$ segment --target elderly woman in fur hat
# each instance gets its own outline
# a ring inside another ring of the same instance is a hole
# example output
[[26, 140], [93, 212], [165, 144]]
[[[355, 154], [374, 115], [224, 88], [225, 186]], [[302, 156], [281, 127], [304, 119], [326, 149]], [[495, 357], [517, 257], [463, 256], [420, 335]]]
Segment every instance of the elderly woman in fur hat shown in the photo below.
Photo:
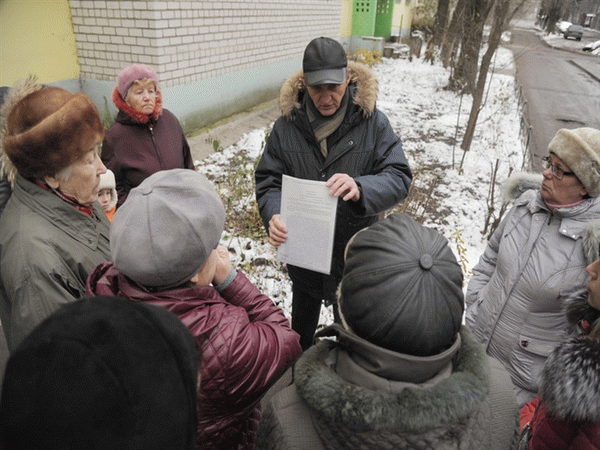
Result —
[[113, 92], [112, 99], [119, 111], [114, 124], [107, 130], [102, 151], [102, 160], [108, 169], [112, 170], [115, 176], [118, 196], [117, 209], [125, 201], [129, 191], [155, 172], [178, 168], [195, 169], [189, 146], [179, 121], [172, 113], [162, 107], [162, 97], [157, 74], [152, 67], [142, 64], [134, 64], [120, 71], [116, 87]]
[[83, 93], [72, 94], [61, 88], [38, 85], [33, 78], [16, 83], [2, 109], [2, 131], [3, 167], [13, 184], [13, 192], [0, 218], [0, 317], [10, 351], [39, 323], [62, 305], [81, 297], [85, 292], [86, 276], [96, 265], [109, 259], [109, 222], [97, 201], [101, 173], [107, 171], [99, 156], [104, 130], [95, 106]]
[[573, 335], [556, 347], [546, 362], [542, 376], [540, 395], [524, 407], [521, 414], [523, 428], [520, 450], [600, 450], [600, 444], [600, 356], [600, 260], [597, 260], [586, 268], [590, 278], [587, 289], [582, 289], [566, 301], [566, 318]]
[[467, 291], [466, 301], [467, 305], [466, 322], [490, 355], [502, 361], [510, 373], [520, 406], [536, 396], [540, 386], [541, 372], [548, 355], [565, 337], [567, 326], [563, 312], [566, 298], [584, 286], [586, 281], [585, 267], [598, 258], [600, 207], [600, 131], [592, 128], [560, 129], [549, 144], [549, 152], [542, 175], [516, 174], [507, 183], [507, 194], [516, 199], [513, 206], [491, 238], [485, 251], [474, 269]]

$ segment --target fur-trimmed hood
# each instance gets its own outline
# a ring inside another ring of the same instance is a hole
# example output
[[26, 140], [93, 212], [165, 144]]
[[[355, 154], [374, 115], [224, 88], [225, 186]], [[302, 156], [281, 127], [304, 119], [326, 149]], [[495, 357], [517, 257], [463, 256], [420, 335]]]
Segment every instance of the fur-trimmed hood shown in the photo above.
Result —
[[[503, 185], [502, 194], [503, 203], [515, 200], [528, 191], [536, 191], [531, 193], [531, 201], [538, 197], [543, 179], [543, 174], [524, 172], [518, 172], [511, 175]], [[590, 264], [600, 258], [600, 221], [591, 221], [586, 225], [583, 237], [583, 246], [587, 264]], [[585, 201], [598, 202], [598, 198], [594, 197]]]
[[[545, 365], [540, 390], [540, 396], [546, 404], [549, 412], [560, 419], [581, 422], [600, 422], [600, 341], [582, 335], [569, 338], [555, 349], [549, 357]], [[566, 304], [566, 312], [569, 323], [573, 326], [584, 320], [593, 322], [599, 316], [600, 312], [588, 305], [586, 291], [582, 290], [570, 297]]]
[[[378, 93], [378, 83], [372, 71], [366, 65], [353, 61], [349, 61], [348, 66], [351, 70], [351, 85], [355, 85], [354, 99], [354, 103], [360, 107], [366, 116], [370, 116], [374, 112]], [[285, 81], [280, 91], [279, 104], [282, 115], [287, 118], [293, 117], [293, 111], [301, 107], [299, 99], [301, 91], [305, 91], [302, 79], [303, 75], [302, 69]]]
[[452, 375], [427, 389], [405, 389], [397, 393], [370, 390], [347, 382], [330, 368], [326, 360], [328, 355], [338, 344], [329, 340], [323, 340], [306, 351], [295, 367], [294, 378], [299, 396], [328, 423], [337, 425], [350, 433], [355, 432], [385, 431], [395, 433], [413, 433], [418, 434], [449, 425], [465, 422], [477, 412], [488, 393], [489, 385], [489, 369], [484, 351], [469, 331], [464, 326], [461, 332], [462, 345], [457, 355]]
[[17, 169], [5, 153], [2, 144], [4, 136], [7, 132], [8, 122], [8, 116], [13, 107], [22, 99], [28, 95], [41, 89], [44, 85], [38, 84], [36, 76], [30, 76], [16, 82], [12, 88], [8, 92], [0, 109], [0, 164], [1, 176], [5, 176], [10, 182], [12, 187], [17, 173]]
[[155, 106], [153, 112], [149, 115], [133, 109], [123, 98], [119, 92], [118, 87], [115, 87], [112, 96], [113, 102], [118, 109], [136, 123], [144, 124], [149, 122], [150, 120], [155, 121], [159, 118], [162, 113], [162, 93], [157, 88]]

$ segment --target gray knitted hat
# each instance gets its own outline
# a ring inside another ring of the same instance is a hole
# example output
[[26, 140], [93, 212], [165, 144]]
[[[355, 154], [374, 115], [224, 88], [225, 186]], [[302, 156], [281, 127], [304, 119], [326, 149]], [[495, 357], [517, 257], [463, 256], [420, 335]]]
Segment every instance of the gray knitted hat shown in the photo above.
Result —
[[357, 233], [348, 244], [343, 278], [339, 290], [339, 307], [346, 325], [360, 337], [383, 348], [402, 353], [417, 356], [429, 356], [442, 352], [454, 342], [462, 322], [464, 299], [462, 287], [463, 277], [462, 271], [446, 239], [436, 231], [421, 225], [405, 214], [394, 213], [383, 220]]
[[587, 192], [591, 197], [597, 197], [600, 193], [600, 130], [592, 128], [578, 128], [573, 130], [565, 129], [560, 129], [555, 135], [548, 147], [549, 152], [553, 153], [561, 159], [576, 175], [585, 188]]
[[142, 182], [139, 186], [131, 190], [126, 201], [116, 212], [111, 227], [110, 237], [111, 257], [117, 269], [142, 286], [163, 289], [178, 286], [190, 280], [204, 265], [214, 248], [218, 245], [224, 227], [225, 213], [223, 205], [213, 186], [204, 176], [193, 170], [185, 169], [174, 169], [155, 173]]

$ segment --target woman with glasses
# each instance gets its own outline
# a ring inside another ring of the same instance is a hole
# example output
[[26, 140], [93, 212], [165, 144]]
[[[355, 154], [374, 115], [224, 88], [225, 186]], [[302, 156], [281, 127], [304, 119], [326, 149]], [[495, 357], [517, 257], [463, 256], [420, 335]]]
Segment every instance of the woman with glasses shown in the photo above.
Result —
[[505, 195], [516, 201], [490, 240], [486, 249], [475, 267], [467, 289], [466, 302], [466, 322], [489, 354], [502, 362], [511, 375], [518, 401], [521, 406], [535, 397], [539, 388], [540, 374], [547, 357], [568, 332], [564, 314], [564, 300], [574, 292], [586, 286], [587, 277], [584, 267], [599, 258], [600, 229], [600, 131], [592, 128], [581, 128], [572, 130], [560, 129], [549, 144], [549, 155], [544, 161], [542, 176], [531, 174], [516, 174], [508, 180]]

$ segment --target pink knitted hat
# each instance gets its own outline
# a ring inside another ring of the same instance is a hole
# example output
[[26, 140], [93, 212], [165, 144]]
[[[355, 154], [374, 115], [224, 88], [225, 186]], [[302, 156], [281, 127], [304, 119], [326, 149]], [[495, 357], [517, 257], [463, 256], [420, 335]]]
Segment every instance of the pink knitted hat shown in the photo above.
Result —
[[158, 76], [153, 68], [144, 64], [134, 64], [125, 68], [120, 72], [118, 77], [117, 88], [123, 99], [125, 98], [128, 89], [137, 80], [145, 78], [155, 81], [156, 89], [158, 89]]

